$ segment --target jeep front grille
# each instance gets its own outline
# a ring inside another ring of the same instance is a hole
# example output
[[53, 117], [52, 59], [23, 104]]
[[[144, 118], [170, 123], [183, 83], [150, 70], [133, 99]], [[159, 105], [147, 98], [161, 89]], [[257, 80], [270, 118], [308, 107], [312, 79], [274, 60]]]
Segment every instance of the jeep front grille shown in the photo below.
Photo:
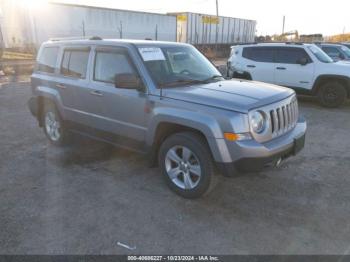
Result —
[[297, 122], [298, 118], [298, 104], [296, 99], [291, 100], [293, 101], [283, 104], [278, 107], [274, 109], [270, 110], [269, 114], [270, 118], [271, 130], [272, 136], [275, 137], [283, 134], [294, 128]]
[[248, 114], [251, 114], [256, 111], [263, 113], [266, 121], [266, 125], [265, 129], [262, 133], [256, 134], [251, 128], [251, 132], [255, 140], [259, 142], [266, 142], [278, 137], [288, 132], [293, 129], [296, 125], [298, 121], [299, 115], [298, 104], [297, 99], [295, 94], [281, 101], [259, 108], [253, 110]]

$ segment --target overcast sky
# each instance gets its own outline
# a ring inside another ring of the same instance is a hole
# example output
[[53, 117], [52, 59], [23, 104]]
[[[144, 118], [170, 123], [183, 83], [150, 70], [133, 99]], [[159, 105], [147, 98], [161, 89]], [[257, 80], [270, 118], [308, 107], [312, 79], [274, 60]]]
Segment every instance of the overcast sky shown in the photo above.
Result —
[[[282, 30], [282, 23], [283, 15], [286, 15], [286, 24], [285, 31], [298, 30], [300, 34], [306, 34], [321, 33], [326, 35], [338, 34], [344, 32], [350, 32], [350, 0], [318, 0], [238, 0], [219, 0], [219, 15], [252, 19], [257, 21], [257, 34], [280, 34]], [[215, 0], [115, 0], [55, 0], [57, 1], [114, 8], [161, 13], [183, 11], [211, 14], [215, 15]]]

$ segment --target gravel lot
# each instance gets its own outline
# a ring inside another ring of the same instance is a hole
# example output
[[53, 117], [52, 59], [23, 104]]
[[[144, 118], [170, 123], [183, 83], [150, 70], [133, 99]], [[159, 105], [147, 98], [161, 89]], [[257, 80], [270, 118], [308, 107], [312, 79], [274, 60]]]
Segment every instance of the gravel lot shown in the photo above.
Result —
[[[308, 120], [308, 130], [306, 146], [300, 155], [285, 162], [280, 168], [234, 178], [219, 177], [217, 185], [212, 193], [199, 200], [185, 200], [175, 195], [165, 186], [158, 170], [146, 168], [146, 161], [142, 156], [88, 140], [77, 139], [73, 146], [64, 149], [56, 148], [48, 144], [44, 135], [27, 109], [25, 104], [31, 92], [26, 84], [11, 84], [0, 89], [0, 254], [128, 254], [132, 253], [153, 254], [349, 254], [350, 248], [350, 132], [350, 104], [335, 110], [321, 108], [309, 98], [300, 99], [301, 111]], [[136, 248], [133, 252], [117, 245], [118, 241]]]

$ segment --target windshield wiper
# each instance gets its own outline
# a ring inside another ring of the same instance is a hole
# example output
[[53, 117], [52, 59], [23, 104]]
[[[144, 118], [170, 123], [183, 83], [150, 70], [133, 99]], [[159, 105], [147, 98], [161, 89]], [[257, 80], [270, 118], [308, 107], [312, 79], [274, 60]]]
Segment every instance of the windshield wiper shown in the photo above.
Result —
[[209, 78], [203, 80], [193, 79], [179, 79], [175, 81], [166, 83], [161, 83], [160, 86], [163, 87], [170, 87], [175, 86], [181, 84], [203, 84], [208, 83], [212, 80], [214, 80], [218, 78], [224, 78], [220, 75], [214, 75]]
[[204, 82], [202, 80], [190, 79], [178, 79], [178, 80], [171, 82], [160, 83], [160, 86], [163, 87], [169, 87], [176, 86], [180, 84], [196, 84], [198, 83], [199, 84]]
[[223, 76], [221, 75], [215, 75], [211, 76], [211, 77], [201, 81], [204, 83], [207, 83], [211, 81], [212, 80], [217, 80], [215, 79], [219, 78], [223, 79]]

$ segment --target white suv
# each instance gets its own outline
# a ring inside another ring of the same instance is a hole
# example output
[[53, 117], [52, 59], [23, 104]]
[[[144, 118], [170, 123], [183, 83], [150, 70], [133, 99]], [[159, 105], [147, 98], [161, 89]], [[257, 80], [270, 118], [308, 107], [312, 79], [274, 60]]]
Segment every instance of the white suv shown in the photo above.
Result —
[[240, 45], [231, 47], [231, 53], [227, 65], [227, 77], [239, 78], [276, 84], [292, 88], [303, 94], [317, 95], [319, 101], [323, 106], [330, 107], [337, 107], [343, 104], [346, 99], [350, 97], [350, 64], [345, 62], [335, 62], [317, 46], [312, 44], [292, 43], [266, 43], [262, 44], [254, 44]]

